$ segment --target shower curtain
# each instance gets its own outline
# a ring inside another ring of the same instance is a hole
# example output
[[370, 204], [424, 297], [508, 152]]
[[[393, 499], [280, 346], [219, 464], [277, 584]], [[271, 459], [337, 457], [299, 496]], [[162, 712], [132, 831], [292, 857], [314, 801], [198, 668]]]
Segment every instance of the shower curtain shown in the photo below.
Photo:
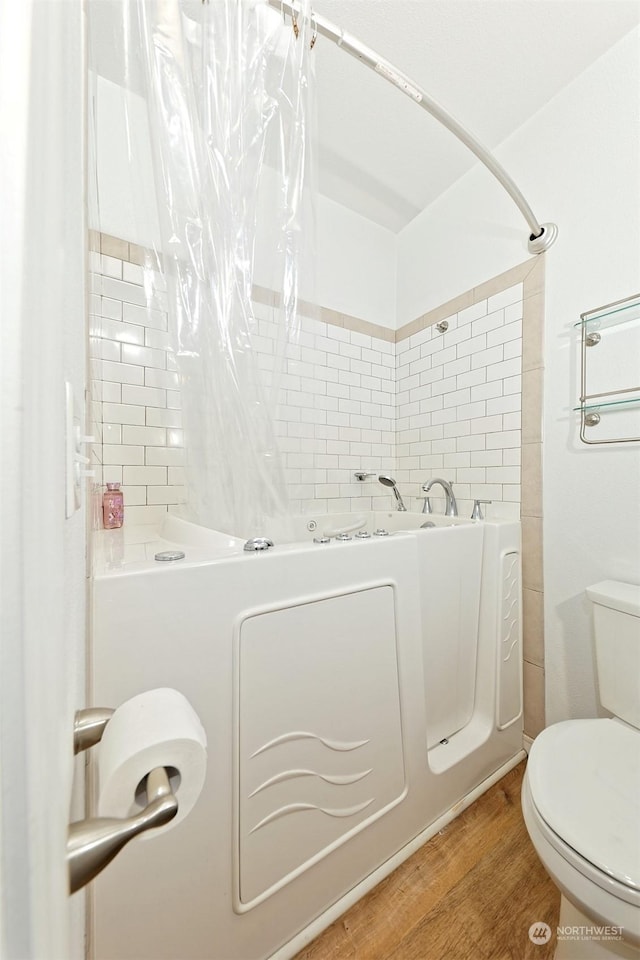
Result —
[[[287, 516], [286, 482], [274, 423], [280, 379], [289, 348], [298, 336], [297, 310], [303, 269], [311, 263], [310, 240], [312, 236], [309, 146], [313, 90], [311, 29], [306, 15], [289, 22], [262, 0], [122, 0], [124, 83], [134, 80], [146, 104], [156, 194], [160, 241], [145, 260], [145, 288], [149, 291], [160, 273], [168, 301], [169, 329], [180, 384], [185, 453], [186, 519], [237, 536], [265, 535]], [[258, 296], [271, 312], [268, 343], [260, 337], [261, 351], [255, 349], [261, 322], [255, 316], [256, 259], [259, 254], [263, 276], [270, 277]], [[270, 238], [256, 249], [256, 235]]]

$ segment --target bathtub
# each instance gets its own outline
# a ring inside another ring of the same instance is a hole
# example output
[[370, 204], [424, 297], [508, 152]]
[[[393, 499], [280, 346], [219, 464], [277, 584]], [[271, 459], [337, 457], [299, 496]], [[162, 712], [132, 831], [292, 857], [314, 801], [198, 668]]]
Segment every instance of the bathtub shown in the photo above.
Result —
[[[144, 528], [99, 532], [94, 569], [93, 704], [111, 706], [153, 686], [172, 686], [184, 692], [198, 713], [208, 735], [208, 772], [203, 794], [181, 826], [148, 842], [133, 841], [93, 884], [93, 940], [97, 959], [286, 960], [522, 758], [520, 535], [518, 523], [469, 521], [407, 513], [376, 513], [295, 518], [288, 535], [266, 553], [247, 554], [241, 540], [168, 517], [163, 530]], [[180, 546], [187, 556], [174, 564], [154, 562], [156, 551]], [[352, 539], [335, 539], [350, 526]]]

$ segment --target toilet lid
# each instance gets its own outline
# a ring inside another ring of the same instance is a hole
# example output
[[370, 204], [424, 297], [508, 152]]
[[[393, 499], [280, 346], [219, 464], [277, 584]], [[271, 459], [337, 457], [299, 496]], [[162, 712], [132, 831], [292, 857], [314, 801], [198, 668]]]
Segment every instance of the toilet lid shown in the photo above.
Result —
[[615, 719], [565, 721], [546, 728], [535, 740], [530, 753], [527, 770], [531, 795], [538, 812], [555, 834], [591, 864], [632, 889], [640, 890], [640, 733]]

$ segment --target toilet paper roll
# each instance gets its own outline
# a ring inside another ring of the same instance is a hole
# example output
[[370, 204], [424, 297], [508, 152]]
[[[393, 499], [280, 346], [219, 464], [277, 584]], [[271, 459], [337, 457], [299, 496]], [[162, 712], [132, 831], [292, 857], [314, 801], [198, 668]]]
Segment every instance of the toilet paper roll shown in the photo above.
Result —
[[[200, 795], [206, 775], [206, 734], [192, 706], [182, 694], [172, 688], [159, 688], [142, 693], [125, 702], [117, 708], [108, 723], [99, 746], [98, 769], [98, 812], [100, 816], [128, 817], [140, 812], [147, 804], [146, 791], [139, 788], [146, 775], [157, 766], [169, 769], [172, 790], [178, 799], [178, 813], [161, 831], [173, 829], [188, 815]], [[156, 830], [141, 835], [140, 839], [151, 838], [158, 834]]]

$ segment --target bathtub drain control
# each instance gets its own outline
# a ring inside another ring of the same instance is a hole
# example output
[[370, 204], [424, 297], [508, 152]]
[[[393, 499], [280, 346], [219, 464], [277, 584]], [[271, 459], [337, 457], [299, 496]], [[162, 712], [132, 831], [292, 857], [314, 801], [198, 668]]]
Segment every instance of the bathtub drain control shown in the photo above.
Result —
[[247, 552], [258, 552], [265, 551], [274, 546], [274, 544], [272, 540], [262, 537], [255, 537], [257, 538], [252, 538], [245, 542], [243, 550]]
[[156, 553], [154, 558], [156, 561], [167, 562], [184, 559], [185, 553], [179, 550], [168, 550]]
[[378, 537], [382, 537], [389, 536], [389, 531], [383, 528], [379, 528], [374, 531], [373, 535]]

